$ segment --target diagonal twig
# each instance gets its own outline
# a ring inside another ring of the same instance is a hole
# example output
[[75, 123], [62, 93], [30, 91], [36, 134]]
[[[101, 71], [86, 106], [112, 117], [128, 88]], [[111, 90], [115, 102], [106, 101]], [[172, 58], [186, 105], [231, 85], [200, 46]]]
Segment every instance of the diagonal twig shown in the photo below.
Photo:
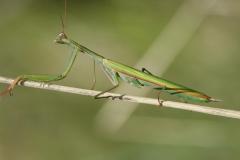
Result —
[[[206, 106], [191, 104], [177, 102], [169, 101], [164, 101], [162, 106], [160, 107], [165, 107], [179, 109], [203, 113], [211, 115], [215, 115], [224, 117], [240, 119], [240, 111], [225, 109], [208, 107]], [[53, 84], [42, 83], [40, 82], [26, 81], [22, 84], [22, 86], [41, 89], [49, 90], [68, 93], [77, 94], [88, 96], [92, 96], [92, 97], [101, 92], [99, 91], [83, 89]], [[160, 108], [158, 100], [150, 98], [126, 95], [120, 100], [130, 102], [146, 104], [155, 105], [159, 107]], [[8, 78], [0, 76], [0, 83], [4, 83], [9, 84], [13, 82], [13, 79]], [[106, 93], [102, 96], [119, 96], [122, 94], [110, 93]]]

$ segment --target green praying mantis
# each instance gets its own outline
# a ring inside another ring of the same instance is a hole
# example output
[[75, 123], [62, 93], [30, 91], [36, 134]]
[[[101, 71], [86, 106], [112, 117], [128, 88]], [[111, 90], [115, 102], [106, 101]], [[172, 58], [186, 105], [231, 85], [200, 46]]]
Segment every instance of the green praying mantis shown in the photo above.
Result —
[[[126, 82], [131, 85], [139, 88], [144, 87], [150, 87], [161, 92], [166, 92], [172, 95], [175, 95], [187, 101], [194, 102], [216, 102], [220, 101], [209, 96], [201, 92], [197, 91], [176, 83], [170, 81], [159, 77], [151, 73], [151, 72], [144, 68], [141, 70], [136, 69], [127, 65], [108, 59], [84, 46], [69, 38], [64, 31], [64, 23], [62, 18], [63, 31], [58, 34], [55, 40], [55, 43], [62, 44], [66, 45], [71, 48], [71, 52], [70, 59], [65, 69], [61, 74], [57, 75], [21, 75], [16, 78], [12, 83], [7, 86], [5, 90], [0, 93], [0, 97], [1, 96], [8, 94], [12, 95], [12, 91], [16, 85], [24, 81], [29, 80], [39, 82], [49, 82], [58, 81], [63, 79], [67, 76], [71, 69], [73, 65], [78, 54], [82, 53], [87, 55], [94, 60], [94, 74], [95, 72], [95, 63], [97, 63], [101, 68], [113, 85], [113, 87], [94, 96], [95, 99], [105, 98], [109, 98], [116, 99], [114, 98], [122, 99], [125, 95], [117, 96], [104, 96], [103, 94], [112, 90], [118, 87], [121, 80], [122, 81]], [[162, 105], [163, 101], [159, 99], [159, 95], [158, 97], [159, 105]], [[65, 2], [65, 17], [66, 15], [66, 0]]]

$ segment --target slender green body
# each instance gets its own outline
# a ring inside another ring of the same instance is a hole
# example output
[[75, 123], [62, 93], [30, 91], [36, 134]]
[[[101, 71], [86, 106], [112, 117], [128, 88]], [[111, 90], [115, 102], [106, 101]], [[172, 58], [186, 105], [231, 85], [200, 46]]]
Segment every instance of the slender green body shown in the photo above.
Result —
[[[136, 87], [141, 87], [148, 86], [154, 89], [172, 94], [172, 95], [176, 95], [188, 101], [203, 102], [219, 101], [212, 98], [203, 93], [197, 91], [167, 80], [156, 76], [151, 73], [145, 69], [141, 71], [126, 65], [107, 59], [85, 47], [70, 39], [69, 40], [63, 31], [57, 37], [55, 40], [56, 43], [69, 45], [68, 46], [72, 49], [70, 58], [68, 63], [65, 69], [61, 74], [57, 75], [24, 75], [18, 76], [12, 84], [8, 86], [6, 90], [0, 93], [0, 96], [5, 94], [11, 92], [16, 84], [20, 81], [29, 80], [41, 82], [46, 82], [57, 81], [62, 79], [66, 77], [73, 65], [75, 60], [78, 53], [81, 52], [88, 55], [92, 58], [100, 65], [103, 70], [114, 86], [114, 87], [106, 91], [109, 91], [117, 87], [121, 80], [126, 82]], [[105, 91], [95, 96], [95, 98], [99, 98]], [[107, 97], [102, 97], [105, 98]], [[111, 97], [114, 98], [116, 97]]]
[[62, 35], [60, 33], [56, 40], [57, 43], [63, 43], [68, 45], [72, 47], [73, 48], [78, 48], [80, 52], [87, 54], [96, 61], [100, 65], [107, 76], [110, 80], [115, 86], [119, 84], [119, 81], [122, 80], [134, 86], [138, 87], [149, 86], [161, 91], [167, 92], [171, 94], [176, 95], [188, 101], [202, 102], [206, 102], [217, 101], [219, 100], [214, 99], [207, 95], [198, 91], [188, 88], [184, 86], [164, 79], [156, 76], [149, 73], [144, 72], [123, 64], [107, 59], [100, 55], [92, 51], [85, 47], [70, 39], [69, 40], [63, 32]]

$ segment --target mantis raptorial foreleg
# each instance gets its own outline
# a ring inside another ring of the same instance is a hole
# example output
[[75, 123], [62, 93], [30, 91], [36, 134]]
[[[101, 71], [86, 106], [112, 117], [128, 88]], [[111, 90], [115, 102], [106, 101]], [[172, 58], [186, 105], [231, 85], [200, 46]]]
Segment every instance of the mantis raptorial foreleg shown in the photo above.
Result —
[[57, 81], [65, 78], [71, 69], [74, 62], [76, 58], [78, 50], [79, 49], [75, 47], [71, 53], [70, 59], [66, 67], [66, 68], [62, 74], [58, 75], [23, 75], [19, 76], [9, 85], [8, 85], [4, 91], [0, 93], [0, 96], [2, 96], [9, 93], [11, 95], [14, 88], [17, 84], [27, 80], [39, 82], [48, 82]]

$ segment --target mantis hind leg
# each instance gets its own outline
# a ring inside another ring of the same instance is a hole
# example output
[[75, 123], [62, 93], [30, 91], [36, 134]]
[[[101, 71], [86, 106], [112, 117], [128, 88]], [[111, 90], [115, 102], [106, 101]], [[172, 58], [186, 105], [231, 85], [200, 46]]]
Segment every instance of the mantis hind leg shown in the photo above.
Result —
[[159, 91], [157, 99], [160, 107], [164, 106], [163, 105], [164, 100], [161, 100], [160, 98], [161, 90], [165, 90], [167, 88], [165, 87], [161, 87], [157, 88], [154, 89], [160, 90]]
[[163, 105], [164, 100], [161, 100], [160, 97], [161, 92], [159, 92], [158, 95], [157, 99], [160, 107], [164, 106]]

